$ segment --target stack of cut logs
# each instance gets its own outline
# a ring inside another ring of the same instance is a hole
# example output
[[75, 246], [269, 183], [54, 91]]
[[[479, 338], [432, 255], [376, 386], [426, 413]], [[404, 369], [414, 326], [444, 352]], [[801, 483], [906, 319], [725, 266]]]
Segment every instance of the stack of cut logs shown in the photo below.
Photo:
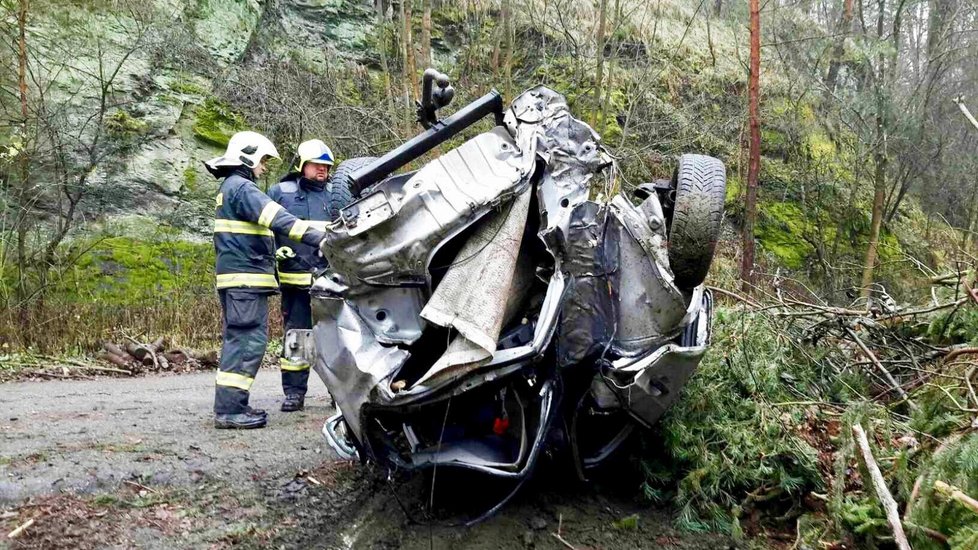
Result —
[[166, 349], [166, 340], [161, 337], [150, 343], [144, 343], [128, 337], [126, 344], [118, 344], [110, 342], [103, 342], [102, 346], [104, 351], [100, 354], [99, 358], [110, 363], [133, 373], [147, 371], [164, 371], [183, 372], [215, 367], [219, 361], [216, 350], [202, 351], [186, 349]]

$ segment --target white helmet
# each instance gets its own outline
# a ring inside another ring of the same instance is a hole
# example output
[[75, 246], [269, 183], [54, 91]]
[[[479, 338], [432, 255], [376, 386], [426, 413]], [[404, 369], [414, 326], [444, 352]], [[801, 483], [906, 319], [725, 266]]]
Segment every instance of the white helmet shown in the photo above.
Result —
[[224, 155], [204, 162], [211, 172], [218, 172], [221, 167], [242, 166], [254, 169], [264, 157], [280, 158], [276, 148], [270, 140], [257, 132], [249, 131], [243, 131], [234, 134], [230, 139]]
[[331, 150], [324, 142], [318, 139], [314, 139], [303, 142], [297, 147], [297, 154], [299, 158], [298, 164], [295, 168], [296, 171], [301, 171], [306, 162], [310, 162], [332, 166], [334, 163], [334, 158]]

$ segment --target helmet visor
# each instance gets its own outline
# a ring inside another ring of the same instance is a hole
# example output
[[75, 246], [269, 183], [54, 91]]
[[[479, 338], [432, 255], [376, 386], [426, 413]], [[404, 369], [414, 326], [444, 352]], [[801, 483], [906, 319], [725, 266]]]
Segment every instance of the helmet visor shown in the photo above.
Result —
[[331, 166], [335, 163], [332, 157], [329, 153], [324, 153], [319, 156], [315, 158], [311, 158], [304, 161], [318, 164], [322, 164]]

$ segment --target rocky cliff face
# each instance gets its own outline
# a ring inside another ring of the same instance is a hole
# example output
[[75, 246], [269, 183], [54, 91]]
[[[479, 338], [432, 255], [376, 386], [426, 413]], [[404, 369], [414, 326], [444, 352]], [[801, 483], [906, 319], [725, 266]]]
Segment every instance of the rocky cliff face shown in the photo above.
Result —
[[[270, 58], [290, 60], [304, 71], [321, 74], [337, 61], [363, 57], [374, 20], [369, 4], [339, 0], [156, 0], [146, 4], [92, 0], [76, 0], [70, 3], [37, 0], [31, 4], [27, 41], [32, 54], [31, 68], [49, 88], [44, 101], [65, 111], [65, 129], [78, 128], [81, 141], [92, 134], [86, 122], [98, 108], [100, 78], [119, 68], [106, 95], [110, 106], [106, 114], [104, 143], [112, 143], [86, 180], [91, 189], [81, 205], [82, 217], [91, 224], [125, 224], [130, 233], [152, 232], [162, 221], [181, 230], [187, 238], [207, 239], [209, 231], [210, 210], [217, 183], [204, 169], [201, 161], [220, 154], [230, 134], [249, 125], [243, 116], [217, 97], [216, 91], [226, 79], [242, 71], [260, 69]], [[83, 167], [85, 155], [77, 151], [71, 156]], [[7, 22], [16, 29], [15, 13], [6, 15]]]

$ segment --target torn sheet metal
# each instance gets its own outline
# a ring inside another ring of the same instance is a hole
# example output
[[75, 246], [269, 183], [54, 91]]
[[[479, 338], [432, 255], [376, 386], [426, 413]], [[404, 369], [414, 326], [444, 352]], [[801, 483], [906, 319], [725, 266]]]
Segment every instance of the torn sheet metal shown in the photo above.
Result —
[[434, 324], [455, 329], [458, 333], [446, 351], [415, 384], [423, 384], [429, 379], [449, 371], [457, 375], [463, 374], [466, 368], [488, 362], [495, 351], [503, 325], [509, 296], [518, 292], [512, 285], [518, 279], [516, 271], [532, 193], [527, 189], [508, 204], [506, 208], [487, 217], [458, 253], [435, 292], [421, 313], [421, 317]]
[[[709, 343], [710, 301], [702, 286], [685, 293], [675, 287], [669, 266], [666, 219], [654, 193], [637, 207], [620, 195], [601, 203], [590, 200], [592, 178], [610, 162], [592, 128], [571, 115], [561, 94], [539, 86], [517, 97], [504, 117], [504, 125], [472, 138], [413, 173], [392, 176], [368, 189], [360, 200], [343, 210], [322, 248], [331, 269], [314, 283], [314, 351], [302, 345], [340, 409], [362, 457], [406, 469], [448, 464], [502, 477], [522, 476], [531, 469], [545, 444], [587, 436], [549, 437], [549, 430], [568, 430], [571, 423], [556, 421], [560, 411], [573, 410], [560, 402], [584, 403], [586, 397], [599, 408], [649, 426], [675, 400]], [[451, 266], [439, 280], [428, 272], [433, 256], [441, 249], [454, 252]], [[613, 444], [630, 432], [627, 425], [611, 431]], [[583, 388], [587, 395], [562, 396], [568, 387]], [[521, 336], [499, 345], [507, 333]], [[338, 432], [335, 420], [328, 433]], [[584, 377], [571, 382], [562, 377]]]
[[663, 260], [668, 261], [666, 242], [654, 228], [645, 212], [661, 212], [654, 196], [647, 199], [645, 208], [636, 208], [619, 195], [606, 205], [586, 201], [571, 212], [566, 232], [556, 233], [553, 242], [563, 253], [562, 269], [572, 278], [561, 318], [557, 344], [558, 366], [573, 365], [596, 353], [630, 357], [641, 354], [676, 337], [683, 329], [689, 300], [672, 282], [672, 276]]
[[439, 246], [497, 205], [515, 196], [527, 183], [523, 155], [510, 135], [501, 127], [477, 136], [428, 164], [407, 179], [392, 178], [372, 188], [370, 194], [342, 210], [340, 223], [328, 233], [321, 250], [331, 265], [331, 278], [350, 287], [347, 295], [352, 297], [372, 291], [369, 286], [423, 285], [430, 280], [427, 270], [431, 256]]
[[[328, 387], [336, 405], [340, 408], [350, 429], [355, 433], [359, 433], [361, 426], [361, 406], [385, 391], [386, 383], [411, 354], [405, 350], [392, 346], [383, 346], [377, 341], [369, 327], [351, 305], [341, 298], [327, 293], [328, 289], [321, 286], [313, 296], [313, 316], [317, 321], [312, 330], [316, 354], [313, 364], [314, 369]], [[319, 284], [326, 285], [327, 281], [320, 279]]]
[[537, 190], [541, 220], [541, 237], [546, 243], [555, 230], [566, 231], [573, 210], [588, 199], [591, 178], [604, 167], [610, 164], [611, 160], [599, 147], [600, 136], [587, 124], [571, 115], [565, 99], [562, 95], [546, 87], [538, 86], [523, 93], [514, 100], [505, 118], [505, 123], [524, 149], [535, 150], [537, 155], [547, 166]]

